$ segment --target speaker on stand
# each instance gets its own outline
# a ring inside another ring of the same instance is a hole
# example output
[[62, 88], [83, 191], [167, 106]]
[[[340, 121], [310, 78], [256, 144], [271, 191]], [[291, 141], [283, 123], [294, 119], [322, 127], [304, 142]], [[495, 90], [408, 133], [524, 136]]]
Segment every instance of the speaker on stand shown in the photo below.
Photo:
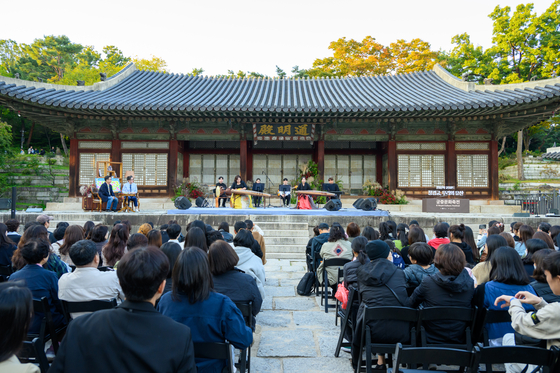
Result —
[[377, 200], [374, 198], [368, 198], [366, 199], [365, 199], [361, 207], [362, 210], [367, 211], [375, 211], [377, 208]]
[[195, 202], [196, 206], [200, 208], [207, 207], [209, 206], [209, 204], [207, 200], [203, 197], [198, 197]]
[[365, 200], [363, 199], [365, 198], [361, 198], [357, 199], [353, 204], [353, 207], [357, 209], [362, 209], [363, 204]]
[[340, 199], [332, 199], [323, 207], [328, 211], [337, 211], [341, 209], [342, 208], [342, 204]]
[[192, 204], [188, 198], [181, 196], [182, 197], [178, 197], [175, 201], [174, 204], [177, 209], [184, 210], [189, 209], [192, 205]]

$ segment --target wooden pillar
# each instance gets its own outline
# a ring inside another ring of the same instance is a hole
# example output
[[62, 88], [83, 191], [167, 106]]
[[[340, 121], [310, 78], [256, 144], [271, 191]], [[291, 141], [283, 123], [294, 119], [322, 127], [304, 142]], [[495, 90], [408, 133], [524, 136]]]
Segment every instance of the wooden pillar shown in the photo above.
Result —
[[190, 166], [189, 147], [189, 141], [184, 141], [183, 154], [183, 178], [189, 178]]
[[174, 194], [173, 187], [177, 185], [177, 178], [178, 156], [179, 156], [178, 151], [178, 141], [175, 139], [171, 139], [169, 145], [169, 149], [168, 172], [168, 184], [167, 182], [169, 196], [173, 196]]
[[318, 169], [318, 176], [321, 180], [326, 181], [325, 179], [324, 170], [324, 165], [325, 151], [324, 140], [318, 140], [316, 143], [316, 161]]
[[492, 200], [499, 200], [499, 170], [498, 141], [492, 140], [490, 143], [489, 178], [489, 184], [491, 191], [490, 190]]
[[379, 184], [383, 185], [383, 154], [384, 154], [383, 150], [380, 146], [379, 142], [378, 145], [376, 155], [376, 175], [373, 175], [373, 179], [379, 183]]
[[242, 180], [246, 181], [247, 179], [247, 140], [243, 139], [245, 140], [240, 140], [240, 175], [242, 179]]
[[396, 141], [391, 139], [388, 143], [388, 178], [389, 188], [392, 192], [397, 188], [398, 166], [397, 154], [396, 153]]
[[447, 145], [446, 150], [446, 169], [445, 178], [446, 186], [452, 186], [457, 187], [457, 160], [455, 146], [455, 141], [449, 140], [446, 145]]
[[[122, 162], [121, 145], [121, 140], [115, 139], [113, 141], [112, 139], [111, 158], [111, 162]], [[123, 184], [125, 183], [124, 176], [125, 170], [120, 169], [120, 167], [116, 166], [115, 165], [114, 169], [120, 177]]]
[[[254, 175], [253, 174], [253, 161], [252, 146], [252, 142], [248, 140], [247, 145], [247, 180], [253, 180]], [[265, 183], [267, 182], [263, 180], [262, 180], [261, 181]]]
[[76, 197], [78, 192], [77, 189], [79, 185], [79, 179], [78, 148], [78, 140], [74, 138], [70, 138], [70, 146], [69, 169], [69, 197]]

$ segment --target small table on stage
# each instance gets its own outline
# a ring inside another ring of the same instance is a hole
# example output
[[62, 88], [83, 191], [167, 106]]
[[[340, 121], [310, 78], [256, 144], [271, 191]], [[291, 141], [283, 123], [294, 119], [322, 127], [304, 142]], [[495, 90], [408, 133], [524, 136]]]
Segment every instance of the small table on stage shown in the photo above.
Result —
[[[335, 197], [337, 195], [334, 193], [324, 191], [310, 190], [304, 190], [302, 191], [297, 191], [295, 192], [299, 195], [319, 196], [331, 197]], [[298, 200], [298, 205], [299, 203], [299, 198]]]
[[265, 193], [247, 190], [241, 189], [232, 189], [231, 192], [233, 194], [243, 195], [259, 197], [263, 197], [263, 207], [266, 208], [266, 198], [268, 197], [272, 197], [272, 195]]
[[120, 193], [119, 196], [123, 197], [123, 208], [118, 212], [128, 212], [126, 211], [134, 212], [134, 210], [133, 209], [129, 207], [128, 202], [129, 204], [129, 198], [131, 197], [135, 197], [136, 195], [136, 193], [132, 193], [128, 194], [124, 193]]

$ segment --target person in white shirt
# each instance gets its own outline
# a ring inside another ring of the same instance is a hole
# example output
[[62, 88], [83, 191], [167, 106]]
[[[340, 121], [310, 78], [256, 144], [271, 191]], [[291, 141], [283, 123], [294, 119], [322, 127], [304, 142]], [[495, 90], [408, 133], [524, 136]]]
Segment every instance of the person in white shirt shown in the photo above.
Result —
[[183, 251], [185, 242], [179, 242], [178, 238], [181, 232], [181, 226], [177, 224], [172, 224], [168, 226], [167, 230], [166, 230], [169, 237], [169, 241], [167, 242], [173, 242], [178, 243]]
[[[97, 269], [100, 259], [96, 246], [91, 240], [80, 240], [71, 247], [69, 253], [71, 259], [76, 266], [75, 272], [67, 273], [61, 276], [58, 283], [59, 290], [58, 293], [59, 299], [71, 302], [81, 302], [95, 300], [108, 300], [116, 298], [118, 303], [124, 301], [124, 294], [119, 283], [116, 271], [110, 271], [102, 272]], [[85, 313], [79, 313], [70, 315], [75, 318]]]
[[136, 194], [134, 195], [136, 196], [132, 197], [127, 198], [134, 203], [134, 211], [138, 212], [138, 196], [137, 198], [138, 190], [137, 186], [134, 182], [134, 176], [130, 175], [127, 178], [127, 183], [123, 186], [122, 193], [127, 194]]

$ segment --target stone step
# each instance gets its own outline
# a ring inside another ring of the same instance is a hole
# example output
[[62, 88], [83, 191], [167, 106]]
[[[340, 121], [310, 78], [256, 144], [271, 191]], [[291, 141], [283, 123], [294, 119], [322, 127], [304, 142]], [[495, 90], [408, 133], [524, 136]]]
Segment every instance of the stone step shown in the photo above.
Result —
[[255, 222], [265, 233], [267, 232], [283, 230], [297, 230], [308, 231], [310, 225], [306, 222], [295, 222], [288, 221], [284, 222]]
[[289, 253], [304, 253], [305, 255], [305, 246], [307, 245], [290, 245], [292, 244], [284, 245], [268, 245], [267, 243], [266, 248], [266, 253], [271, 252], [280, 253], [284, 252]]
[[307, 245], [307, 244], [309, 240], [308, 238], [300, 237], [271, 237], [265, 236], [265, 242], [267, 246], [270, 245]]
[[301, 254], [289, 253], [277, 253], [271, 252], [270, 254], [267, 250], [266, 257], [268, 259], [277, 259], [298, 260], [305, 260], [305, 253]]
[[250, 219], [257, 224], [262, 223], [284, 222], [305, 223], [307, 222], [307, 217], [302, 215], [269, 215], [265, 216], [261, 215], [250, 215]]
[[305, 237], [307, 240], [309, 237], [309, 233], [307, 229], [303, 230], [265, 230], [263, 229], [266, 238], [273, 237]]
[[54, 211], [78, 211], [82, 210], [82, 205], [81, 201], [79, 202], [65, 202], [61, 203], [51, 202], [47, 202], [45, 210], [45, 212]]

